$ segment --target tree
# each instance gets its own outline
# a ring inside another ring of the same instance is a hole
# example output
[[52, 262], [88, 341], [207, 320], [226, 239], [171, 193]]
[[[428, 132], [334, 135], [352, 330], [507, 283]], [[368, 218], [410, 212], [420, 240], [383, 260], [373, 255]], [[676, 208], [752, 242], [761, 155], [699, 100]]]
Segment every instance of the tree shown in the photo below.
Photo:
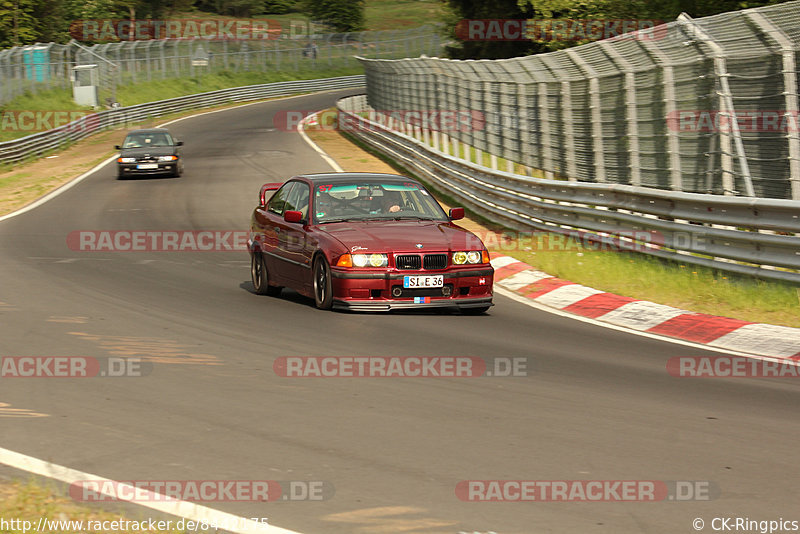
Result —
[[38, 39], [39, 33], [35, 16], [37, 4], [36, 0], [0, 0], [0, 46], [5, 47], [16, 46], [33, 43]]
[[322, 22], [329, 25], [337, 32], [351, 32], [363, 30], [365, 27], [365, 0], [306, 0], [302, 6], [303, 10], [312, 20]]
[[450, 39], [459, 44], [447, 48], [450, 57], [461, 59], [496, 59], [527, 55], [561, 49], [590, 42], [589, 40], [556, 40], [547, 35], [533, 35], [534, 39], [521, 39], [513, 41], [485, 40], [466, 40], [461, 32], [457, 31], [459, 21], [482, 19], [509, 19], [542, 21], [561, 20], [633, 20], [654, 22], [675, 20], [682, 11], [693, 17], [701, 17], [734, 10], [782, 2], [787, 0], [489, 0], [478, 2], [471, 0], [445, 0], [449, 11], [447, 18], [447, 33]]

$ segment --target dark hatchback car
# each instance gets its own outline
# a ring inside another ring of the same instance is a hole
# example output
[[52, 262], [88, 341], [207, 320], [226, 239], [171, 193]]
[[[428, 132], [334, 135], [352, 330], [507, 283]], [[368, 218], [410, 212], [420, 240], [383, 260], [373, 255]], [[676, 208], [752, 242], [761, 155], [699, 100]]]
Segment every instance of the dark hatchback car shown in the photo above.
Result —
[[117, 159], [118, 179], [141, 175], [167, 175], [176, 177], [181, 175], [183, 171], [183, 161], [179, 147], [183, 145], [183, 141], [178, 141], [167, 129], [159, 128], [143, 129], [131, 131], [126, 137], [122, 145], [114, 146], [121, 151]]
[[272, 183], [262, 186], [258, 206], [252, 214], [248, 247], [251, 257], [251, 275], [256, 294], [278, 295], [283, 287], [289, 287], [301, 294], [315, 299], [318, 309], [336, 308], [363, 311], [387, 311], [392, 309], [454, 307], [467, 314], [481, 314], [492, 306], [493, 269], [485, 246], [477, 236], [453, 222], [464, 217], [464, 208], [452, 208], [447, 214], [420, 182], [403, 176], [367, 173], [331, 173], [296, 176], [284, 184]]

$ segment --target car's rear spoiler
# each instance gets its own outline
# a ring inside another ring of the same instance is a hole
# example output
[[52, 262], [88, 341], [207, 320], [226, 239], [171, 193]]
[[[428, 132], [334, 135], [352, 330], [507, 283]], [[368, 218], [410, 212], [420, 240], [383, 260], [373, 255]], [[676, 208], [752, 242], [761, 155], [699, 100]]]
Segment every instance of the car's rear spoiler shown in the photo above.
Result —
[[274, 191], [280, 188], [284, 184], [279, 182], [280, 183], [266, 183], [261, 187], [259, 196], [260, 206], [265, 206], [267, 202], [271, 197]]

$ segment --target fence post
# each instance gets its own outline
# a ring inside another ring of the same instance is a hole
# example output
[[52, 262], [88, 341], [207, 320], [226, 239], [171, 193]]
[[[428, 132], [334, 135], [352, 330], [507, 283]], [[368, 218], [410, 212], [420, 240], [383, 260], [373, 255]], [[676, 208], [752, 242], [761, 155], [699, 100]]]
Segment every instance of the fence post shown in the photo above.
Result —
[[785, 115], [786, 123], [794, 126], [788, 129], [787, 136], [789, 155], [789, 163], [790, 173], [789, 177], [792, 200], [800, 200], [800, 133], [798, 129], [798, 121], [800, 112], [798, 100], [798, 83], [796, 71], [796, 54], [791, 40], [787, 34], [758, 11], [745, 11], [744, 14], [760, 28], [768, 36], [778, 42], [782, 50], [783, 78], [783, 90], [785, 106]]
[[639, 137], [638, 120], [636, 104], [636, 95], [635, 78], [632, 65], [607, 41], [601, 40], [599, 44], [611, 59], [624, 74], [625, 86], [626, 121], [628, 136], [629, 157], [631, 174], [630, 179], [631, 185], [637, 186], [641, 186], [641, 171]]
[[[663, 76], [663, 89], [666, 117], [673, 117], [677, 115], [674, 71], [667, 54], [647, 40], [640, 40], [639, 44], [652, 56], [661, 67]], [[666, 122], [667, 146], [669, 158], [670, 188], [674, 191], [683, 191], [682, 170], [682, 164], [680, 156], [680, 146], [678, 132]]]
[[718, 94], [720, 102], [720, 113], [729, 116], [730, 134], [720, 137], [723, 142], [723, 171], [730, 177], [724, 181], [726, 187], [726, 194], [732, 194], [735, 189], [735, 173], [729, 148], [732, 136], [734, 146], [742, 173], [745, 187], [745, 194], [751, 197], [755, 196], [752, 180], [742, 140], [741, 133], [738, 122], [735, 118], [735, 108], [732, 95], [728, 81], [727, 61], [723, 48], [686, 13], [682, 13], [677, 20], [684, 28], [692, 28], [687, 30], [690, 35], [699, 36], [698, 41], [707, 44], [712, 51], [716, 75], [720, 85], [720, 90]]
[[603, 143], [602, 114], [599, 83], [597, 72], [576, 52], [574, 48], [570, 48], [565, 51], [576, 65], [586, 74], [589, 79], [590, 103], [590, 109], [592, 128], [593, 154], [594, 170], [595, 180], [600, 183], [606, 182], [605, 159]]

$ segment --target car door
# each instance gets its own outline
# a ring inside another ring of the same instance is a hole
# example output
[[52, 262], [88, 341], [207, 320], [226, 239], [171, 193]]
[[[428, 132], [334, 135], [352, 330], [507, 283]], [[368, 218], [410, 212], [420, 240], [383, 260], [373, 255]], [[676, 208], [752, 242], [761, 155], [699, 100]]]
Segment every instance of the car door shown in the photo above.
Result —
[[303, 221], [296, 223], [290, 223], [281, 219], [277, 226], [278, 254], [282, 260], [281, 275], [296, 283], [302, 283], [307, 277], [307, 272], [310, 268], [310, 254], [307, 249], [306, 226], [308, 222], [310, 191], [308, 184], [301, 182], [296, 182], [289, 193], [283, 211], [300, 211], [303, 215]]
[[268, 202], [264, 210], [257, 210], [257, 223], [262, 231], [261, 238], [262, 248], [267, 269], [275, 281], [284, 281], [284, 262], [281, 257], [280, 248], [281, 244], [279, 237], [281, 228], [284, 224], [283, 215], [287, 199], [296, 182], [288, 182], [278, 189]]

